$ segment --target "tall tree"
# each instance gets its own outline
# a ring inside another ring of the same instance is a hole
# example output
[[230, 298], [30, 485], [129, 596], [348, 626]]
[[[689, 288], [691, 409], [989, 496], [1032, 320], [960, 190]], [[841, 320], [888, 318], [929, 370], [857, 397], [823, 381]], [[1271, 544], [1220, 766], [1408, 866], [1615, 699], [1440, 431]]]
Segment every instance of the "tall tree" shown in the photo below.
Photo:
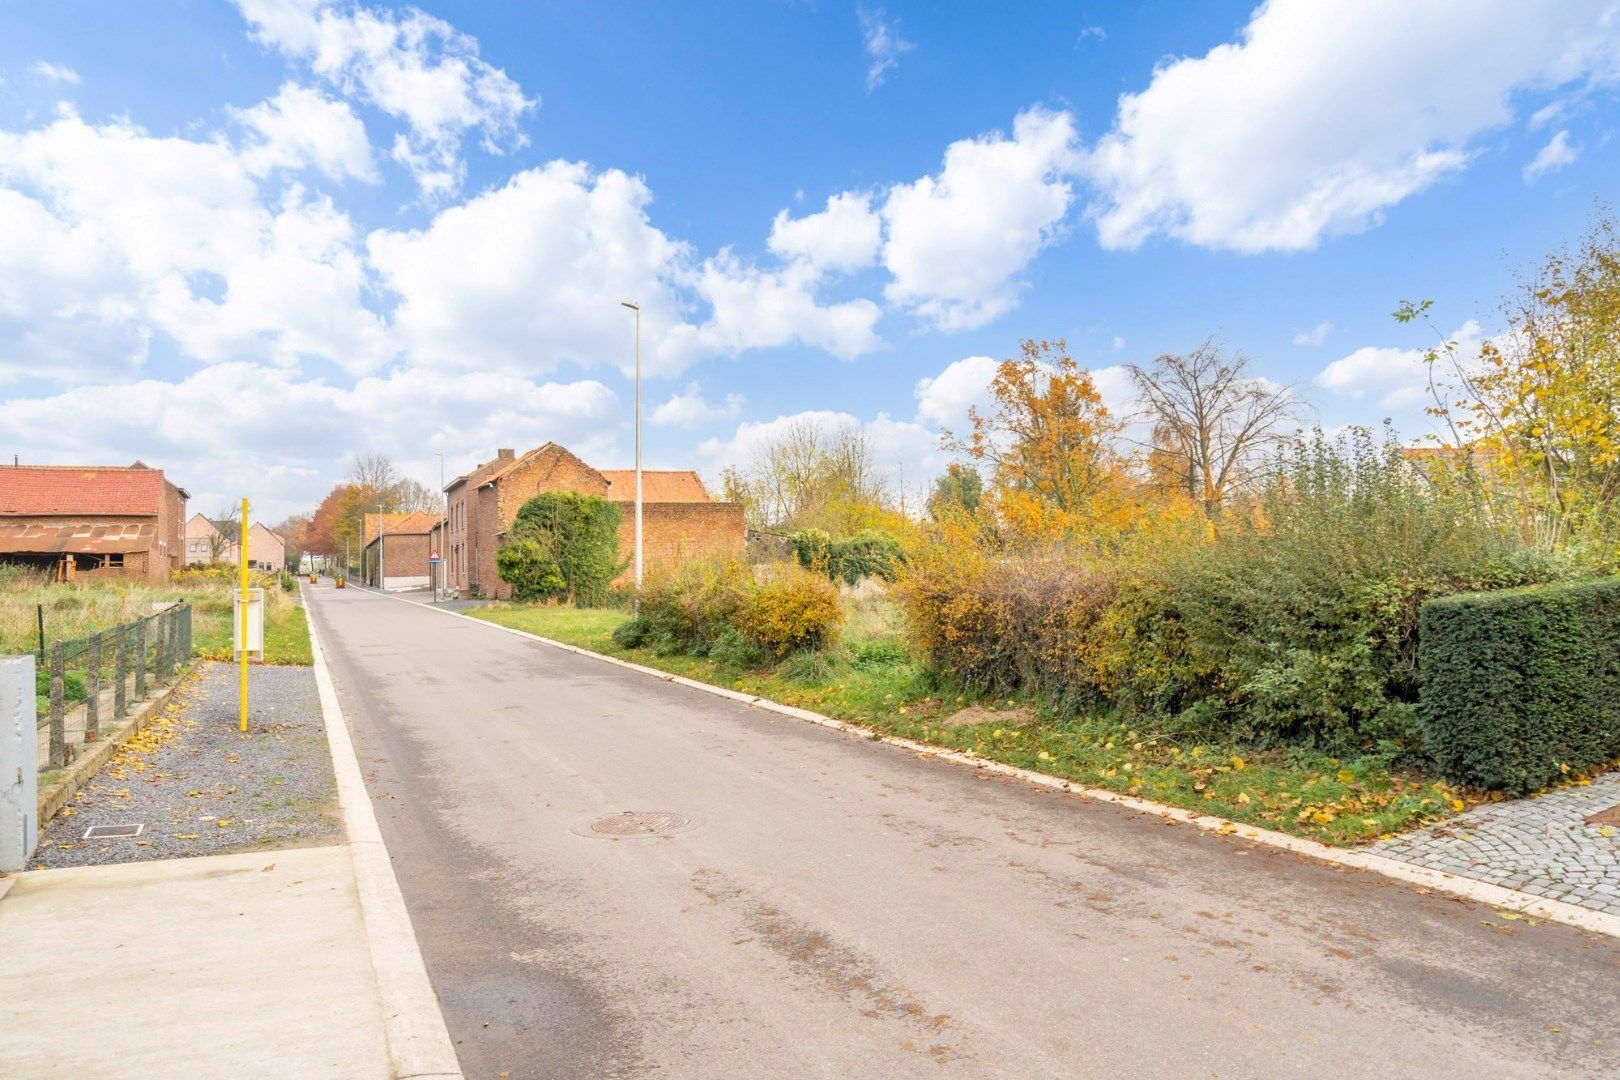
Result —
[[1065, 341], [1023, 341], [1020, 356], [1002, 361], [990, 385], [993, 404], [987, 412], [969, 409], [970, 433], [964, 439], [947, 430], [942, 435], [942, 446], [992, 467], [991, 481], [999, 515], [1019, 532], [1063, 532], [1098, 509], [1098, 497], [1120, 484], [1122, 462], [1115, 443], [1125, 426], [1104, 404], [1091, 375], [1067, 354]]
[[1260, 473], [1289, 423], [1297, 419], [1299, 404], [1289, 387], [1279, 387], [1247, 373], [1249, 361], [1242, 353], [1226, 355], [1212, 337], [1186, 355], [1163, 354], [1148, 368], [1130, 363], [1126, 368], [1151, 426], [1148, 466], [1156, 482], [1181, 490], [1202, 505], [1207, 513], [1217, 513], [1231, 493], [1250, 484]]

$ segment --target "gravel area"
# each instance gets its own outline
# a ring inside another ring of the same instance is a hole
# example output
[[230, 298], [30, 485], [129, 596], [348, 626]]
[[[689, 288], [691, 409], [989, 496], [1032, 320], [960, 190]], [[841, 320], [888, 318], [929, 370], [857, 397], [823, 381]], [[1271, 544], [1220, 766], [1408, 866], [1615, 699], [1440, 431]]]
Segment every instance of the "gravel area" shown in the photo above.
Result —
[[[250, 668], [250, 732], [237, 731], [237, 670], [232, 664], [206, 663], [183, 684], [164, 714], [126, 744], [45, 829], [31, 868], [55, 868], [183, 857], [337, 841], [340, 830], [335, 785], [312, 667], [256, 666]], [[84, 840], [87, 827], [137, 823], [145, 826], [139, 837]]]

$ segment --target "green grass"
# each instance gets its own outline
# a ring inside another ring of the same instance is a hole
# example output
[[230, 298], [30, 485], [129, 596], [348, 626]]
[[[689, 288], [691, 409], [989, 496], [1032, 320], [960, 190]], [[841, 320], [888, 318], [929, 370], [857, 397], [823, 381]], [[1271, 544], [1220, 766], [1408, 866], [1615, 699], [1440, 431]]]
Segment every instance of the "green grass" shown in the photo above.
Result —
[[[264, 662], [270, 664], [307, 666], [313, 664], [308, 623], [303, 608], [288, 602], [271, 610], [266, 616]], [[196, 656], [207, 659], [228, 661], [232, 659], [232, 639], [231, 612], [195, 612], [193, 624], [193, 649]]]
[[[1464, 806], [1462, 795], [1431, 776], [1398, 768], [1375, 754], [1343, 759], [1303, 750], [1265, 751], [1171, 742], [1103, 716], [1065, 719], [1034, 712], [1019, 701], [977, 702], [940, 690], [901, 650], [893, 610], [871, 604], [852, 611], [838, 655], [810, 662], [795, 657], [771, 670], [745, 670], [702, 658], [619, 647], [610, 635], [629, 616], [617, 611], [497, 604], [468, 612], [478, 618], [851, 722], [881, 733], [898, 735], [1102, 788], [1342, 846], [1359, 844], [1453, 814]], [[989, 710], [983, 723], [955, 727], [945, 721], [972, 703]]]

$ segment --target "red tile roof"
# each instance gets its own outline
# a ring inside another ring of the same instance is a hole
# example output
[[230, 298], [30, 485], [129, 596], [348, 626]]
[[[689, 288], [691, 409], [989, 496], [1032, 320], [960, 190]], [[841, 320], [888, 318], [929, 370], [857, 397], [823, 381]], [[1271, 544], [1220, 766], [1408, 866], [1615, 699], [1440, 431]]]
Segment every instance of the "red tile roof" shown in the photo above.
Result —
[[433, 511], [420, 510], [402, 514], [365, 514], [364, 527], [365, 546], [376, 540], [378, 533], [378, 520], [382, 520], [382, 530], [385, 535], [418, 535], [427, 534], [440, 519], [440, 515]]
[[[644, 470], [642, 475], [643, 502], [678, 503], [704, 503], [712, 501], [696, 470]], [[633, 501], [635, 496], [635, 469], [605, 469], [597, 470], [609, 483], [607, 499], [626, 502]]]
[[0, 516], [152, 516], [159, 512], [164, 480], [162, 471], [157, 469], [97, 466], [0, 466]]

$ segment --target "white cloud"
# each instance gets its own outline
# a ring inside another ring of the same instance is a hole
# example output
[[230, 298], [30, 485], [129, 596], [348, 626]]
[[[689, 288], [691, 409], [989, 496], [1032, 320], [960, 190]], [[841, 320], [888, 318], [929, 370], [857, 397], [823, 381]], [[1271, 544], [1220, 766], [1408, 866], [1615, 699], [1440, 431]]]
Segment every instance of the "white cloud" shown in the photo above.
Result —
[[959, 434], [966, 433], [968, 409], [973, 406], [983, 412], [991, 400], [989, 386], [999, 362], [988, 356], [979, 355], [963, 358], [948, 365], [937, 375], [920, 379], [914, 389], [919, 419], [941, 428], [951, 429]]
[[241, 158], [248, 171], [259, 177], [278, 169], [296, 170], [312, 166], [336, 181], [351, 177], [374, 183], [380, 179], [365, 128], [346, 102], [330, 99], [313, 89], [289, 83], [283, 85], [275, 97], [244, 110], [230, 110], [233, 119], [256, 134], [257, 140], [242, 150]]
[[82, 80], [79, 74], [69, 66], [42, 60], [35, 63], [30, 70], [37, 76], [46, 80], [76, 85], [80, 84]]
[[0, 326], [0, 375], [8, 370], [71, 383], [140, 364], [153, 331], [166, 335], [192, 360], [262, 359], [284, 365], [315, 355], [360, 372], [378, 366], [392, 354], [383, 321], [362, 304], [366, 273], [354, 249], [354, 226], [332, 203], [291, 184], [274, 204], [266, 204], [244, 161], [224, 142], [155, 137], [126, 121], [95, 127], [66, 112], [46, 127], [20, 134], [0, 131]]
[[1324, 236], [1359, 231], [1376, 223], [1382, 210], [1466, 167], [1475, 135], [1513, 120], [1514, 94], [1615, 78], [1620, 69], [1620, 22], [1609, 3], [1568, 3], [1563, 0], [1447, 0], [1414, 5], [1397, 0], [1271, 0], [1256, 9], [1237, 44], [1221, 44], [1203, 56], [1161, 63], [1146, 90], [1122, 96], [1114, 126], [1090, 154], [1087, 171], [1101, 191], [1092, 209], [1104, 247], [1129, 249], [1160, 233], [1206, 247], [1247, 252], [1310, 249]]
[[866, 89], [869, 94], [882, 85], [888, 72], [898, 63], [899, 57], [913, 50], [915, 45], [899, 36], [897, 20], [887, 20], [885, 10], [858, 8], [858, 16], [862, 32], [864, 48], [869, 61], [866, 76]]
[[871, 207], [871, 198], [868, 194], [848, 192], [830, 196], [823, 211], [792, 219], [786, 210], [780, 211], [774, 220], [767, 244], [770, 250], [782, 258], [803, 260], [823, 271], [848, 272], [870, 266], [876, 261], [881, 241], [881, 220]]
[[1573, 163], [1578, 158], [1579, 150], [1568, 143], [1568, 130], [1560, 130], [1540, 150], [1531, 162], [1523, 168], [1523, 180], [1528, 184], [1533, 184], [1543, 175], [1563, 168]]
[[961, 330], [983, 325], [1014, 307], [1021, 287], [1019, 276], [1041, 248], [1053, 240], [1071, 203], [1072, 191], [1066, 176], [1076, 160], [1075, 129], [1070, 113], [1032, 109], [1017, 116], [1011, 139], [998, 134], [955, 142], [947, 148], [941, 173], [891, 188], [881, 210], [888, 231], [882, 257], [894, 278], [886, 289], [886, 299], [944, 330]]
[[1112, 338], [1111, 345], [1112, 350], [1117, 352], [1122, 350], [1126, 347], [1126, 342], [1124, 338], [1116, 335]]
[[356, 6], [345, 8], [330, 0], [236, 0], [256, 40], [308, 65], [315, 75], [406, 123], [409, 132], [398, 135], [391, 153], [396, 161], [411, 171], [425, 197], [442, 198], [457, 190], [466, 172], [459, 155], [464, 138], [475, 130], [488, 153], [526, 142], [517, 127], [521, 116], [536, 105], [514, 80], [479, 57], [477, 41], [445, 22], [413, 7], [400, 12]]
[[692, 382], [682, 391], [656, 407], [648, 414], [648, 422], [655, 426], [672, 426], [684, 428], [693, 428], [720, 420], [735, 418], [739, 414], [745, 398], [738, 394], [728, 394], [721, 404], [711, 404], [702, 397], [700, 384]]
[[947, 455], [940, 449], [938, 432], [922, 424], [881, 413], [867, 421], [847, 412], [828, 410], [808, 410], [763, 421], [744, 421], [728, 438], [711, 438], [700, 445], [697, 453], [708, 461], [711, 475], [727, 467], [746, 465], [756, 452], [783, 436], [796, 426], [809, 422], [827, 432], [852, 431], [865, 435], [874, 464], [892, 492], [913, 492], [946, 467]]
[[[1425, 361], [1426, 349], [1364, 346], [1327, 365], [1313, 380], [1319, 387], [1357, 399], [1376, 395], [1379, 408], [1391, 411], [1409, 410], [1428, 401], [1430, 368]], [[1460, 356], [1476, 356], [1483, 339], [1479, 322], [1469, 320], [1451, 335], [1450, 340], [1456, 342]]]
[[1331, 322], [1323, 321], [1308, 330], [1296, 333], [1292, 339], [1294, 346], [1318, 346], [1324, 343], [1328, 335], [1333, 328]]
[[1077, 44], [1082, 43], [1089, 39], [1094, 39], [1098, 41], [1105, 41], [1108, 35], [1103, 27], [1095, 25], [1090, 25], [1081, 29], [1077, 38]]
[[[642, 180], [614, 169], [594, 174], [584, 163], [555, 162], [516, 174], [504, 185], [440, 212], [426, 229], [372, 232], [366, 245], [383, 284], [401, 298], [393, 322], [413, 361], [484, 370], [491, 368], [519, 373], [551, 370], [559, 364], [633, 366], [630, 318], [617, 301], [634, 300], [642, 307], [643, 363], [649, 375], [675, 375], [699, 358], [802, 343], [848, 358], [877, 347], [878, 306], [864, 299], [823, 306], [814, 297], [819, 273], [805, 262], [770, 271], [746, 264], [727, 251], [695, 264], [690, 247], [665, 235], [647, 220], [651, 193]], [[696, 323], [686, 317], [698, 305], [707, 305], [708, 318]]]
[[162, 468], [193, 495], [193, 507], [209, 511], [250, 494], [258, 515], [271, 521], [308, 506], [341, 475], [356, 448], [386, 452], [426, 483], [438, 479], [431, 452], [442, 447], [453, 470], [464, 454], [487, 457], [496, 445], [531, 445], [554, 438], [585, 454], [610, 452], [620, 406], [613, 392], [596, 381], [540, 384], [502, 375], [473, 379], [415, 369], [361, 380], [350, 390], [280, 368], [232, 362], [215, 365], [174, 382], [155, 379], [73, 388], [53, 396], [0, 402], [0, 429], [12, 433], [34, 461], [129, 461], [137, 457]]

